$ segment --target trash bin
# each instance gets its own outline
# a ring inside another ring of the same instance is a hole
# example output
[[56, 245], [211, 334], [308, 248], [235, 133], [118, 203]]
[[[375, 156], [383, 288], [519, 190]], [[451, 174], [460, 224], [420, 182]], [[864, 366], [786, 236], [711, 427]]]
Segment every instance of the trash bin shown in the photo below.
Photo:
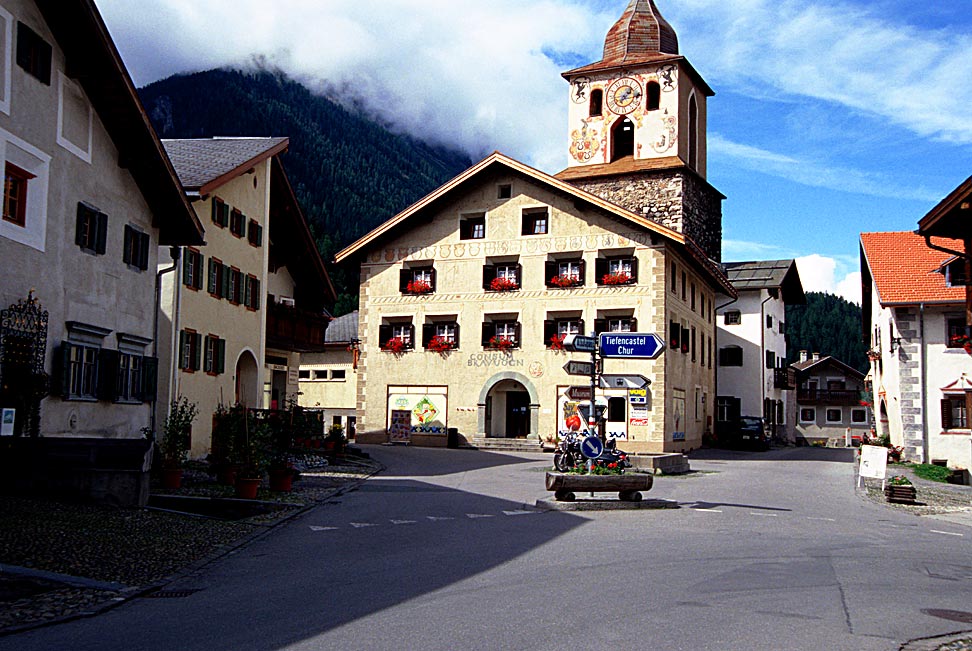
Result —
[[459, 447], [459, 433], [458, 428], [448, 428], [447, 435], [447, 447], [455, 449]]

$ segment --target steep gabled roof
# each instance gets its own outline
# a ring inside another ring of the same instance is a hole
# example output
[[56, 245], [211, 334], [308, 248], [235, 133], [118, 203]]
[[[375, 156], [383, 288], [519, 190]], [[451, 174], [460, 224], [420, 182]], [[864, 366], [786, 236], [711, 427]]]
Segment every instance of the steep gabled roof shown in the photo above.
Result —
[[405, 232], [407, 223], [440, 205], [483, 175], [498, 169], [517, 174], [548, 190], [587, 205], [621, 222], [652, 233], [667, 240], [686, 255], [713, 283], [724, 294], [735, 298], [736, 292], [718, 265], [705, 256], [697, 244], [684, 235], [625, 209], [604, 199], [519, 162], [498, 152], [495, 152], [456, 177], [336, 254], [335, 261], [339, 263], [358, 255], [371, 246], [384, 239], [397, 236]]
[[924, 217], [919, 222], [919, 234], [936, 237], [961, 238], [972, 236], [972, 175], [946, 197]]
[[163, 149], [137, 94], [136, 90], [93, 0], [37, 0], [37, 5], [66, 58], [68, 75], [80, 84], [118, 151], [120, 165], [128, 169], [154, 216], [154, 224], [160, 230], [160, 243], [164, 245], [200, 244], [203, 240], [204, 229], [184, 194], [171, 164]]
[[256, 165], [287, 150], [290, 140], [285, 137], [229, 138], [217, 137], [215, 138], [162, 140], [163, 145], [176, 170], [185, 190], [191, 194], [206, 196], [214, 189], [245, 173]]
[[[866, 265], [865, 278], [869, 275], [877, 291], [882, 306], [907, 305], [922, 303], [962, 303], [965, 299], [965, 287], [947, 287], [945, 277], [940, 271], [944, 262], [950, 258], [950, 254], [929, 248], [921, 235], [912, 232], [861, 233], [861, 245], [863, 260]], [[948, 248], [959, 248], [963, 245], [957, 240], [942, 239], [941, 243]]]
[[325, 333], [325, 344], [348, 344], [359, 338], [359, 312], [356, 310], [350, 313], [334, 319], [330, 322]]
[[832, 356], [824, 356], [816, 360], [810, 359], [804, 362], [797, 362], [789, 365], [797, 371], [798, 376], [804, 376], [812, 370], [818, 370], [822, 367], [830, 366], [834, 367], [848, 375], [855, 377], [860, 380], [864, 379], [865, 375], [856, 369]]
[[795, 260], [783, 260], [736, 262], [723, 263], [729, 280], [738, 291], [770, 289], [779, 289], [784, 302], [788, 305], [805, 304], [806, 298]]

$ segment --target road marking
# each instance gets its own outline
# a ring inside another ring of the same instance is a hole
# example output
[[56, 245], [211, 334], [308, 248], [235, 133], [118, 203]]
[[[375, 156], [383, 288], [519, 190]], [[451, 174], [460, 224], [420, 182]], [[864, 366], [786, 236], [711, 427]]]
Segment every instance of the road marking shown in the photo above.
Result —
[[377, 524], [369, 523], [361, 523], [351, 522], [350, 525], [351, 526], [355, 528], [359, 528], [374, 527], [378, 526]]
[[310, 529], [315, 532], [325, 531], [329, 531], [338, 530], [338, 527], [328, 527], [314, 526], [310, 526]]
[[433, 521], [440, 521], [453, 520], [456, 518], [450, 517], [442, 517], [430, 516], [426, 516], [428, 520]]
[[414, 520], [397, 520], [393, 519], [389, 521], [394, 524], [397, 525], [415, 524], [418, 522]]
[[496, 517], [493, 515], [483, 514], [479, 514], [467, 513], [466, 516], [471, 519], [488, 518]]
[[693, 510], [701, 512], [718, 513], [722, 513], [723, 511], [722, 510], [705, 508], [694, 508]]
[[751, 515], [761, 517], [778, 517], [778, 514], [770, 513], [764, 513], [750, 512]]
[[508, 516], [514, 516], [534, 514], [538, 511], [515, 510], [511, 511], [505, 511], [504, 509], [503, 513]]
[[832, 518], [816, 517], [807, 517], [808, 520], [818, 521], [835, 522], [836, 522], [836, 519]]
[[964, 534], [960, 533], [949, 532], [937, 530], [930, 530], [930, 532], [935, 533], [946, 535], [961, 537], [964, 537]]

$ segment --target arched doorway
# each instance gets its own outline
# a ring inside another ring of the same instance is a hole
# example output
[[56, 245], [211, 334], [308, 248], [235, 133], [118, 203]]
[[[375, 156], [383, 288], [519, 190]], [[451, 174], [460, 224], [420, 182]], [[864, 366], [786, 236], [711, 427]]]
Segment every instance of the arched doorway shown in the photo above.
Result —
[[258, 403], [258, 370], [256, 360], [251, 351], [244, 350], [240, 355], [236, 365], [235, 380], [235, 403], [249, 407], [261, 407]]
[[538, 419], [539, 401], [537, 391], [526, 377], [514, 372], [505, 372], [493, 376], [484, 386], [480, 394], [479, 407], [479, 435], [490, 438], [538, 438]]
[[634, 137], [635, 129], [634, 124], [629, 118], [625, 117], [616, 122], [612, 129], [611, 135], [612, 147], [612, 162], [627, 156], [633, 156], [634, 152]]

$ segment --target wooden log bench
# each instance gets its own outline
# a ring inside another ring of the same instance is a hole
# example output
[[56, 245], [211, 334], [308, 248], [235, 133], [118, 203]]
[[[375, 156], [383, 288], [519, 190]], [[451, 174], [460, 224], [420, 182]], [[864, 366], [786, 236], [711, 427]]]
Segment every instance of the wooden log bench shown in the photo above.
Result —
[[575, 492], [618, 492], [618, 496], [621, 501], [632, 502], [638, 502], [642, 500], [641, 491], [649, 491], [653, 484], [653, 478], [650, 474], [634, 473], [615, 475], [595, 475], [565, 474], [546, 472], [546, 490], [554, 492], [555, 500], [571, 502], [576, 499]]

